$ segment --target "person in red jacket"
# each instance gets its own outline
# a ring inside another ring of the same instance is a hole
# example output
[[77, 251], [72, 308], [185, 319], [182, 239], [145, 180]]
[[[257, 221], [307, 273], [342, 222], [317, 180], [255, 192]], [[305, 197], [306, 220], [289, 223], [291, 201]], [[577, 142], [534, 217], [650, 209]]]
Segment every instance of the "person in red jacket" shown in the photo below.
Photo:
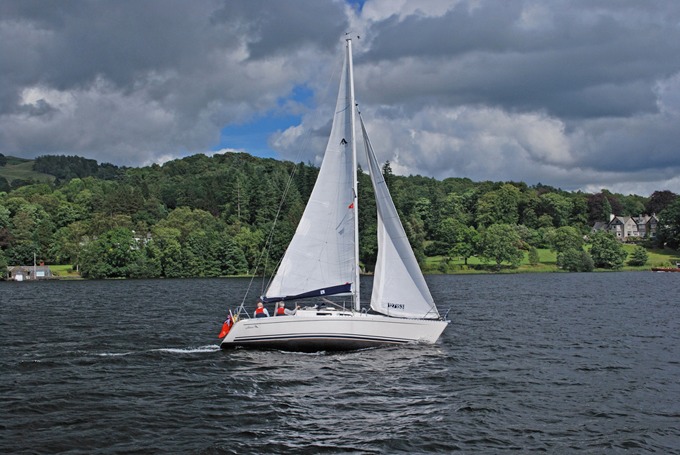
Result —
[[266, 309], [261, 301], [257, 301], [257, 307], [255, 311], [255, 318], [269, 317], [269, 314], [267, 309]]
[[280, 301], [277, 305], [276, 311], [275, 312], [275, 316], [295, 315], [297, 308], [297, 306], [295, 310], [290, 310], [286, 308], [285, 307], [285, 303]]

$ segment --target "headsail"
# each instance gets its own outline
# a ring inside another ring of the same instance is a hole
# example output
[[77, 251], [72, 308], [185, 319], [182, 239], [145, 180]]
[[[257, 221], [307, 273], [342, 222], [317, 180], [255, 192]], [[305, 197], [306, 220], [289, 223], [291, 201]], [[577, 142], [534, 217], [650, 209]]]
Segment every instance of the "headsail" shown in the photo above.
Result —
[[353, 186], [355, 171], [352, 161], [352, 124], [351, 119], [353, 104], [351, 89], [351, 80], [348, 74], [350, 56], [349, 51], [344, 62], [332, 128], [319, 174], [309, 200], [296, 231], [273, 279], [263, 298], [268, 301], [296, 297], [301, 298], [310, 295], [329, 295], [340, 292], [346, 293], [350, 287], [355, 287], [355, 228], [354, 217], [356, 212]]
[[361, 124], [370, 175], [374, 187], [378, 214], [378, 254], [375, 271], [371, 301], [371, 309], [384, 314], [399, 317], [438, 319], [439, 314], [402, 225], [370, 143], [362, 119]]

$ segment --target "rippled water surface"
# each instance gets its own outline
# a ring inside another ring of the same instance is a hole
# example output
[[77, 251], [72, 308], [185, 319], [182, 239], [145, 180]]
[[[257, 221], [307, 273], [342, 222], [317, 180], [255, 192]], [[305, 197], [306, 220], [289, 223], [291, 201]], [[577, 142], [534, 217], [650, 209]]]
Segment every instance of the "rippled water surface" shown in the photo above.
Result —
[[434, 297], [453, 322], [436, 345], [385, 348], [346, 353], [297, 354], [274, 351], [219, 351], [216, 338], [227, 307], [239, 304], [248, 280], [235, 279], [75, 282], [0, 283], [0, 453], [392, 453], [542, 451], [550, 453], [680, 453], [680, 274], [620, 273], [448, 276], [427, 277]]

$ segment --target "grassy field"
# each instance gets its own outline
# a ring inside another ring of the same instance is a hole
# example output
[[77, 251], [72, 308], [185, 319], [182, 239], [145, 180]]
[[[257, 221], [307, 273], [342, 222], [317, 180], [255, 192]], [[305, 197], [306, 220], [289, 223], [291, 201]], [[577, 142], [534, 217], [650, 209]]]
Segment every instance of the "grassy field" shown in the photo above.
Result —
[[[647, 264], [645, 266], [637, 267], [624, 266], [624, 270], [648, 270], [654, 267], [674, 267], [675, 263], [680, 261], [680, 252], [678, 251], [667, 249], [646, 249], [649, 256]], [[634, 250], [634, 245], [624, 245], [624, 249], [630, 254]]]
[[54, 180], [54, 176], [33, 171], [33, 160], [28, 160], [7, 156], [7, 165], [0, 167], [0, 176], [5, 177], [10, 184], [13, 180], [18, 179], [26, 180], [30, 179], [43, 182], [50, 182]]
[[71, 265], [49, 265], [50, 269], [53, 275], [58, 278], [65, 279], [73, 279], [80, 278], [80, 273], [74, 270]]
[[[425, 273], [479, 273], [492, 272], [497, 273], [492, 263], [485, 263], [475, 257], [469, 258], [467, 267], [462, 259], [455, 258], [449, 261], [447, 266], [443, 265], [444, 257], [440, 256], [426, 258], [424, 269]], [[563, 272], [556, 266], [556, 253], [546, 249], [538, 249], [539, 257], [539, 264], [533, 266], [528, 262], [528, 253], [518, 268], [512, 268], [507, 265], [503, 266], [500, 273], [545, 272]], [[635, 267], [626, 265], [620, 270], [632, 271], [636, 270], [640, 271], [649, 270], [653, 267], [667, 267], [674, 266], [676, 262], [680, 260], [680, 252], [667, 249], [647, 249], [649, 259], [644, 266]], [[623, 245], [624, 250], [630, 254], [636, 246], [633, 245]]]
[[[468, 259], [467, 266], [462, 259], [452, 259], [444, 269], [443, 265], [444, 257], [440, 256], [427, 257], [423, 269], [425, 273], [434, 274], [442, 273], [455, 274], [498, 273], [493, 264], [485, 263], [474, 257]], [[514, 269], [505, 264], [499, 273], [525, 273], [554, 272], [565, 273], [556, 266], [556, 254], [548, 249], [538, 249], [540, 263], [534, 266], [529, 263], [527, 254], [519, 267]], [[647, 249], [649, 257], [647, 265], [636, 267], [626, 265], [620, 270], [627, 271], [642, 271], [649, 270], [653, 267], [674, 267], [676, 262], [680, 262], [680, 252], [667, 249]], [[72, 265], [50, 265], [50, 269], [55, 277], [62, 279], [80, 279], [80, 272], [73, 270]], [[634, 250], [634, 245], [624, 245], [624, 250], [630, 254]]]

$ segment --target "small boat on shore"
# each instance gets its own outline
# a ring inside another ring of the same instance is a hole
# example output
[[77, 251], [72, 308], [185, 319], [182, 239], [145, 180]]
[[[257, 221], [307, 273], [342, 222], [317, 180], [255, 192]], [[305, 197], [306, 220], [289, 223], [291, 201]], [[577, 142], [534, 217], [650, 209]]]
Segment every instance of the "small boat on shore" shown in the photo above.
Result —
[[651, 270], [655, 272], [680, 272], [680, 267], [676, 267], [674, 268], [670, 267], [666, 268], [660, 267], [655, 267], [651, 269]]

